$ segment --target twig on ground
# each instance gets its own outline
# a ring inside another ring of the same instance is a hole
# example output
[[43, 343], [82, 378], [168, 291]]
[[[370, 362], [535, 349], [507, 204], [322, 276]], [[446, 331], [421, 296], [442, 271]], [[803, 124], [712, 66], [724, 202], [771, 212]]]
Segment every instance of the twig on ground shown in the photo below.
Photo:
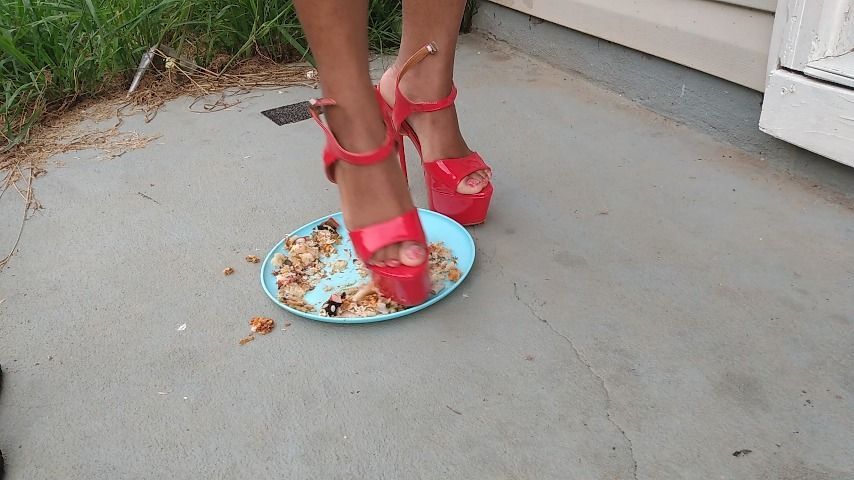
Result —
[[[24, 197], [25, 203], [22, 217], [19, 229], [15, 240], [9, 252], [0, 262], [0, 272], [6, 267], [16, 251], [21, 239], [25, 223], [28, 218], [28, 214], [31, 210], [34, 211], [40, 208], [40, 204], [34, 199], [33, 195], [32, 182], [35, 177], [32, 167], [27, 181], [26, 196], [19, 188], [16, 181], [12, 184], [17, 191]], [[23, 176], [22, 172], [16, 167], [19, 175]]]

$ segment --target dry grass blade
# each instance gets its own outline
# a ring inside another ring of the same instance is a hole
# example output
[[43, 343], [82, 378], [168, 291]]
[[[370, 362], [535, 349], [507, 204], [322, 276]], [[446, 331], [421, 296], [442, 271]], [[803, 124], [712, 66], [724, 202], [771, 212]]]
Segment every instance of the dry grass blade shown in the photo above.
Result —
[[[195, 65], [188, 65], [187, 61], [172, 58], [160, 50], [155, 50], [154, 53], [158, 60], [150, 67], [155, 70], [154, 74], [143, 81], [142, 87], [128, 97], [135, 111], [144, 111], [147, 123], [154, 119], [158, 110], [165, 102], [183, 96], [194, 96], [195, 100], [190, 105], [190, 110], [199, 113], [210, 113], [223, 110], [240, 104], [240, 100], [235, 98], [247, 94], [254, 90], [274, 89], [292, 86], [306, 86], [313, 87], [317, 86], [316, 73], [310, 65], [302, 63], [288, 64], [277, 63], [259, 53], [255, 57], [230, 66], [228, 73], [220, 72]], [[211, 68], [215, 69], [228, 63], [232, 56], [220, 55], [211, 61]], [[206, 98], [212, 95], [218, 95], [212, 102]], [[201, 103], [201, 109], [196, 107]]]
[[0, 260], [0, 271], [2, 271], [8, 264], [18, 247], [23, 233], [24, 226], [29, 214], [41, 208], [40, 204], [34, 199], [32, 184], [34, 179], [39, 175], [38, 171], [31, 168], [27, 177], [26, 186], [22, 191], [18, 184], [23, 175], [20, 169], [17, 168], [14, 176], [10, 174], [2, 192], [4, 194], [11, 184], [24, 199], [24, 207], [19, 229], [14, 242], [8, 254]]

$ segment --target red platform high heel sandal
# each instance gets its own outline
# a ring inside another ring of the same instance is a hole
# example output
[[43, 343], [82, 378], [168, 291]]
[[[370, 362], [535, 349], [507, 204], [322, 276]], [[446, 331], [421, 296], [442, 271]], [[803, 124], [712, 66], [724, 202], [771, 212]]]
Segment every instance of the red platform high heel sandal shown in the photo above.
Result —
[[[421, 158], [427, 184], [430, 209], [450, 217], [464, 225], [475, 225], [485, 222], [494, 189], [491, 181], [481, 192], [473, 194], [464, 194], [457, 191], [458, 184], [469, 175], [478, 171], [491, 169], [476, 151], [464, 157], [427, 161], [423, 158], [420, 141], [407, 119], [411, 114], [421, 112], [433, 112], [451, 107], [454, 103], [457, 93], [456, 87], [452, 86], [450, 94], [446, 97], [434, 102], [412, 102], [400, 90], [400, 81], [410, 68], [438, 51], [434, 42], [423, 47], [409, 58], [397, 75], [395, 87], [395, 102], [393, 106], [387, 106], [392, 112], [393, 125], [401, 134], [410, 137]], [[399, 152], [403, 160], [403, 148]]]
[[[417, 209], [413, 209], [392, 219], [356, 230], [350, 230], [349, 234], [357, 255], [372, 273], [375, 284], [381, 294], [405, 306], [413, 306], [422, 303], [426, 300], [430, 290], [430, 281], [427, 261], [415, 267], [401, 265], [394, 267], [370, 265], [369, 261], [377, 251], [387, 246], [406, 241], [412, 241], [424, 245], [426, 250], [426, 238], [421, 225]], [[400, 144], [400, 137], [395, 132], [387, 115], [383, 115], [387, 128], [386, 139], [378, 149], [365, 153], [356, 153], [345, 150], [338, 142], [329, 128], [320, 118], [324, 108], [335, 105], [333, 99], [317, 99], [310, 102], [311, 115], [326, 134], [327, 141], [323, 154], [323, 159], [327, 177], [335, 184], [334, 165], [338, 160], [357, 165], [367, 165], [383, 161], [391, 155]]]

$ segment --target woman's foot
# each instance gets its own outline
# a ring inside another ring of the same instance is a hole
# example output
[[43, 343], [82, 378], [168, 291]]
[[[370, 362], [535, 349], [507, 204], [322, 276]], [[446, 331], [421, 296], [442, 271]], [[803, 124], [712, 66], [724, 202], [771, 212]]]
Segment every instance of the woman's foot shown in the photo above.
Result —
[[[421, 112], [412, 114], [407, 121], [418, 135], [422, 150], [423, 161], [428, 162], [443, 159], [464, 157], [472, 153], [461, 134], [455, 107], [452, 106], [435, 112]], [[400, 83], [401, 90], [406, 97], [415, 102], [432, 101], [446, 97], [450, 90], [447, 83], [425, 68], [425, 64], [413, 66]], [[457, 192], [468, 195], [479, 193], [488, 186], [491, 179], [491, 170], [480, 170], [469, 175], [457, 185]], [[388, 104], [393, 106], [395, 97], [395, 83], [403, 61], [401, 59], [385, 72], [380, 81], [380, 92]]]
[[[335, 179], [339, 189], [344, 220], [348, 229], [356, 230], [394, 218], [410, 210], [414, 207], [396, 152], [384, 161], [368, 165], [355, 165], [340, 161], [335, 163]], [[351, 113], [345, 106], [336, 106], [327, 109], [326, 117], [330, 127], [341, 146], [350, 152], [367, 152], [375, 150], [385, 140], [386, 130], [380, 118], [379, 108], [373, 105], [376, 115], [370, 115], [372, 108], [353, 108]], [[426, 246], [413, 242], [403, 242], [383, 248], [375, 253], [370, 263], [377, 266], [395, 267], [400, 265], [417, 266], [425, 262], [427, 257]]]

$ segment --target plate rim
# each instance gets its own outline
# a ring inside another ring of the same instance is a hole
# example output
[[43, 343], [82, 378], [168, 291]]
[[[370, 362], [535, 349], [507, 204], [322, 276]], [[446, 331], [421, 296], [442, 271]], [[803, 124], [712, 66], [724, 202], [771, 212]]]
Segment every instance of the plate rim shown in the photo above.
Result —
[[279, 301], [278, 296], [269, 290], [265, 282], [265, 268], [271, 260], [273, 255], [279, 250], [288, 237], [301, 230], [319, 224], [332, 217], [344, 215], [341, 211], [324, 216], [303, 225], [295, 229], [272, 247], [265, 257], [260, 269], [259, 279], [263, 290], [269, 299], [277, 305], [290, 313], [299, 317], [330, 324], [353, 324], [376, 323], [391, 320], [416, 313], [427, 308], [440, 301], [452, 293], [466, 279], [473, 268], [477, 253], [473, 237], [465, 227], [449, 217], [440, 213], [427, 209], [417, 208], [419, 215], [432, 215], [448, 222], [464, 233], [471, 252], [471, 265], [462, 274], [459, 280], [432, 298], [421, 304], [401, 311], [369, 317], [350, 317], [346, 318], [330, 317], [325, 317], [318, 314], [299, 311]]

